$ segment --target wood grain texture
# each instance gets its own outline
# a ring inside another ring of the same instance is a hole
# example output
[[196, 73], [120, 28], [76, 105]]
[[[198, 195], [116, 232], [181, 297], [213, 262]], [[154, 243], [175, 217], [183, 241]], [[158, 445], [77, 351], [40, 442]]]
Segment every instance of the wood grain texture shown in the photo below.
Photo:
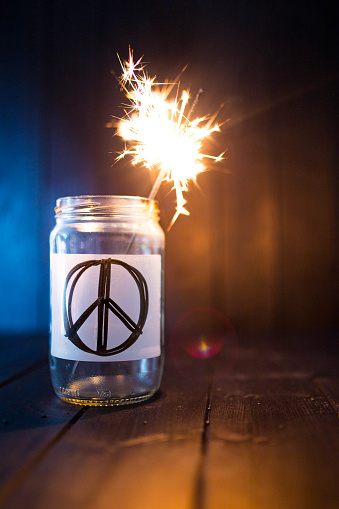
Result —
[[0, 459], [0, 503], [2, 507], [6, 507], [6, 499], [8, 495], [34, 465], [40, 461], [40, 457], [68, 427], [70, 423], [82, 408], [64, 404], [54, 395], [50, 381], [47, 367], [37, 370], [5, 386], [0, 389]]
[[25, 507], [43, 508], [98, 508], [123, 507], [127, 509], [137, 507], [142, 509], [151, 507], [178, 508], [191, 508], [192, 492], [195, 483], [196, 467], [199, 461], [206, 403], [206, 388], [198, 383], [190, 386], [175, 382], [175, 378], [166, 379], [166, 374], [161, 393], [152, 401], [134, 406], [117, 408], [89, 408], [83, 416], [53, 448], [47, 452], [40, 462], [15, 489], [11, 498], [6, 501], [5, 509]]
[[339, 378], [320, 378], [315, 380], [316, 385], [322, 392], [326, 397], [339, 417]]
[[337, 483], [339, 446], [339, 420], [328, 400], [314, 387], [312, 381], [303, 378], [297, 379], [272, 378], [256, 380], [234, 381], [223, 381], [221, 376], [217, 381], [212, 399], [210, 422], [210, 443], [205, 465], [206, 479], [206, 508], [230, 507], [234, 509], [247, 508], [295, 508], [316, 509], [320, 507], [336, 509], [339, 499], [339, 492]]
[[41, 369], [3, 387], [0, 396], [3, 419], [0, 437], [2, 488], [1, 509], [108, 509], [112, 507], [131, 509], [159, 508], [164, 509], [305, 509], [336, 509], [339, 501], [338, 478], [339, 437], [338, 398], [337, 359], [316, 355], [239, 349], [236, 360], [225, 350], [221, 356], [204, 362], [185, 356], [168, 355], [161, 391], [152, 399], [139, 405], [116, 408], [74, 407], [60, 402], [52, 393], [47, 370]]

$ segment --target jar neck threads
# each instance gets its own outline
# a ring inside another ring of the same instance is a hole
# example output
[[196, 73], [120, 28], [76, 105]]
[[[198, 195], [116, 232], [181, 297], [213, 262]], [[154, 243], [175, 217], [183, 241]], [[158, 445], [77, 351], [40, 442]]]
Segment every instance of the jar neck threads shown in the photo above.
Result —
[[75, 218], [83, 220], [107, 217], [135, 218], [139, 217], [150, 218], [158, 220], [159, 210], [156, 201], [146, 198], [135, 196], [105, 195], [83, 195], [85, 196], [64, 197], [57, 200], [55, 209], [56, 219], [68, 219]]

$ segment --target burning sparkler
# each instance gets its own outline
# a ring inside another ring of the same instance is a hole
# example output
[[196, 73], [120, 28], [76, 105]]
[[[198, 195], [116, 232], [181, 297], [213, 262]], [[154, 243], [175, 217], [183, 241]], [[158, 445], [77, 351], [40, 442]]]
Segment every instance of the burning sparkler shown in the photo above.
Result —
[[[163, 180], [172, 181], [176, 194], [176, 212], [170, 224], [170, 228], [181, 213], [189, 215], [188, 211], [184, 207], [186, 203], [183, 193], [188, 190], [187, 184], [191, 180], [196, 181], [197, 175], [208, 169], [204, 160], [209, 159], [217, 162], [222, 159], [223, 153], [216, 157], [202, 153], [202, 141], [215, 132], [220, 131], [220, 127], [215, 121], [217, 113], [211, 117], [204, 117], [191, 120], [190, 115], [195, 107], [196, 101], [194, 101], [189, 113], [185, 117], [185, 111], [189, 101], [189, 95], [188, 91], [183, 91], [179, 99], [179, 84], [177, 80], [172, 83], [155, 83], [155, 77], [149, 78], [140, 59], [134, 63], [132, 50], [130, 50], [128, 61], [120, 62], [123, 70], [120, 80], [121, 86], [130, 103], [125, 110], [125, 116], [119, 120], [117, 133], [126, 141], [126, 148], [116, 159], [121, 159], [128, 155], [132, 157], [132, 164], [140, 163], [149, 169], [158, 169], [159, 173], [149, 197], [154, 198]], [[170, 100], [169, 95], [175, 91], [175, 99]]]

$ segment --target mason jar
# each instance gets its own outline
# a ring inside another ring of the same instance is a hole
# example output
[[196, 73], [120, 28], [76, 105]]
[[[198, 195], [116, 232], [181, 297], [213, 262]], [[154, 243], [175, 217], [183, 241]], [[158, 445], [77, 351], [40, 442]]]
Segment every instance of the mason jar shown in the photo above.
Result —
[[158, 390], [162, 376], [164, 357], [164, 317], [163, 300], [164, 234], [159, 224], [159, 211], [155, 201], [133, 196], [77, 196], [58, 199], [56, 207], [56, 224], [50, 237], [51, 297], [50, 368], [52, 383], [56, 394], [64, 401], [75, 404], [105, 406], [135, 403], [149, 398]]

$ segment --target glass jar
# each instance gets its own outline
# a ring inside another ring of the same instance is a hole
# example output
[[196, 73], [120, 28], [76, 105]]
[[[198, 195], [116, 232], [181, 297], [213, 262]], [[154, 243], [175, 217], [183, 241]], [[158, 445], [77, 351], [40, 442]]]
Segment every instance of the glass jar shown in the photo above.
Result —
[[153, 200], [131, 196], [79, 196], [58, 199], [56, 209], [56, 224], [50, 238], [51, 280], [51, 311], [50, 364], [51, 378], [55, 392], [63, 400], [74, 404], [105, 406], [135, 403], [151, 397], [159, 387], [163, 370], [164, 350], [163, 270], [164, 234], [158, 222], [158, 208]]

